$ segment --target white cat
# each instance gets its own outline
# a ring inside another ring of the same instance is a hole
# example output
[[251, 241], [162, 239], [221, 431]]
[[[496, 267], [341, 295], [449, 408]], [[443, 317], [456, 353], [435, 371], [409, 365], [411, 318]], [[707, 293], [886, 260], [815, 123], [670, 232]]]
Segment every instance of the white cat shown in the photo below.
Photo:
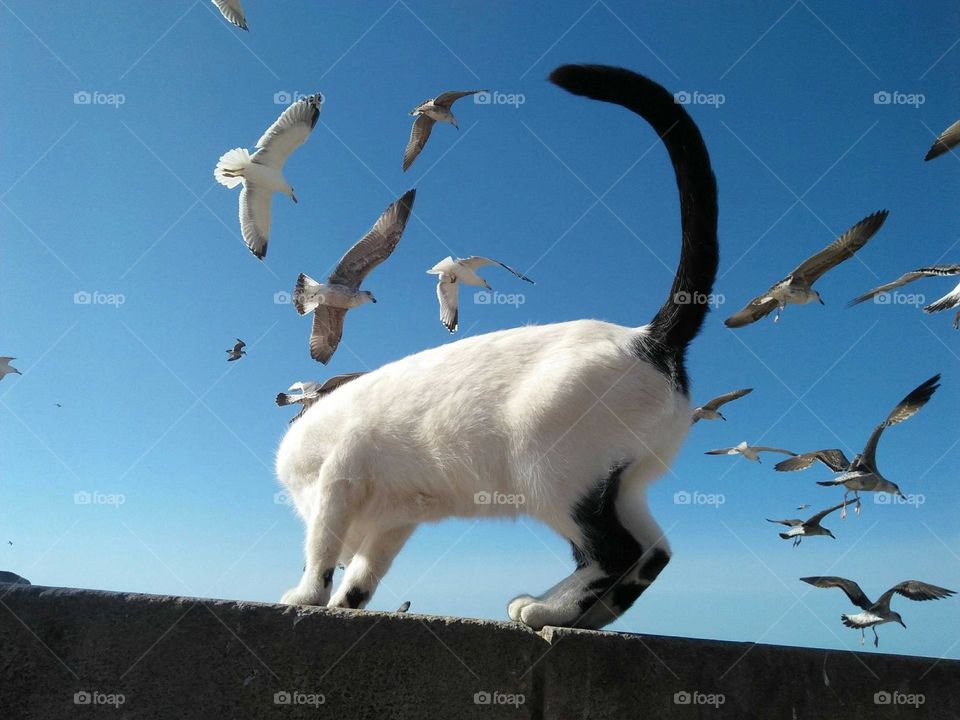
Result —
[[[509, 617], [538, 630], [545, 625], [599, 628], [621, 615], [670, 561], [669, 544], [647, 508], [646, 487], [668, 467], [690, 428], [690, 409], [684, 358], [686, 347], [702, 326], [718, 263], [716, 187], [707, 152], [697, 127], [673, 96], [651, 80], [623, 69], [601, 66], [562, 66], [549, 79], [574, 94], [621, 105], [644, 117], [661, 137], [674, 165], [681, 201], [682, 238], [680, 262], [669, 297], [650, 324], [636, 329], [589, 320], [519, 328], [466, 339], [396, 361], [342, 386], [312, 407], [286, 434], [278, 451], [277, 472], [306, 524], [306, 568], [299, 585], [284, 594], [281, 603], [363, 608], [401, 547], [419, 523], [443, 518], [528, 514], [544, 522], [572, 542], [576, 570], [541, 596], [519, 596], [508, 605]], [[339, 561], [347, 566], [344, 578], [331, 599], [333, 572]]]

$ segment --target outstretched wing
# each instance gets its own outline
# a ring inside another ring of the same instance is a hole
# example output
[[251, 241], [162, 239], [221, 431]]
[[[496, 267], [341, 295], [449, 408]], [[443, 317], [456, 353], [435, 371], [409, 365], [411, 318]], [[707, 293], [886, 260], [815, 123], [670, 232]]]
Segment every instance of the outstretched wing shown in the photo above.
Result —
[[442, 93], [433, 99], [433, 104], [450, 108], [455, 101], [463, 97], [483, 92], [490, 92], [487, 90], [469, 90], [467, 91], [449, 91]]
[[291, 153], [306, 141], [318, 120], [323, 99], [320, 92], [292, 103], [267, 130], [256, 143], [257, 150], [252, 157], [252, 161], [278, 170], [282, 168]]
[[824, 449], [801, 454], [778, 463], [773, 468], [778, 471], [785, 472], [797, 471], [806, 469], [818, 460], [835, 472], [844, 472], [849, 468], [850, 462], [841, 449]]
[[246, 31], [249, 31], [240, 0], [212, 0], [226, 20]]
[[752, 392], [753, 388], [751, 388], [737, 390], [714, 398], [703, 406], [705, 409], [715, 410], [727, 403], [744, 396]]
[[458, 284], [455, 280], [450, 280], [447, 275], [440, 273], [438, 280], [437, 289], [436, 289], [440, 307], [440, 319], [444, 326], [452, 333], [456, 331], [458, 327]]
[[960, 274], [960, 264], [956, 265], [940, 265], [924, 267], [908, 272], [891, 282], [873, 289], [849, 302], [847, 307], [856, 305], [914, 281], [922, 277], [937, 276], [947, 276]]
[[336, 375], [330, 378], [323, 383], [317, 390], [317, 397], [327, 394], [343, 385], [367, 373], [361, 372]]
[[272, 191], [260, 185], [244, 183], [239, 200], [239, 215], [242, 238], [253, 254], [261, 260], [265, 257], [269, 240], [271, 217]]
[[938, 599], [943, 599], [955, 594], [955, 591], [915, 580], [910, 580], [899, 583], [887, 591], [878, 599], [877, 604], [889, 606], [889, 603], [894, 593], [899, 594], [909, 599], [917, 601], [924, 601]]
[[953, 308], [960, 305], [960, 283], [953, 290], [937, 300], [923, 308], [926, 313], [931, 313]]
[[815, 525], [819, 524], [821, 520], [831, 513], [848, 505], [856, 502], [856, 500], [849, 500], [824, 510], [810, 517], [806, 522], [808, 524]]
[[796, 456], [797, 454], [791, 451], [784, 449], [772, 447], [764, 446], [752, 446], [754, 451], [761, 452], [771, 452], [783, 454], [791, 456]]
[[528, 282], [534, 285], [534, 281], [515, 269], [497, 260], [492, 259], [480, 256], [470, 256], [470, 257], [458, 260], [459, 263], [474, 271], [484, 266], [491, 265], [498, 265], [510, 272], [520, 279]]
[[314, 316], [310, 341], [310, 352], [312, 358], [324, 364], [328, 363], [337, 348], [342, 336], [343, 327], [346, 309], [323, 305], [319, 305], [314, 312]]
[[728, 448], [716, 449], [710, 450], [705, 452], [705, 454], [710, 455], [728, 455], [737, 454], [737, 448], [733, 447]]
[[402, 169], [405, 171], [411, 166], [422, 150], [426, 143], [431, 133], [435, 120], [427, 115], [422, 114], [417, 116], [413, 124], [407, 146], [404, 153]]
[[786, 519], [780, 520], [766, 519], [768, 522], [785, 525], [785, 526], [794, 527], [802, 525], [803, 521], [799, 519]]
[[938, 137], [929, 150], [924, 159], [928, 161], [944, 154], [960, 144], [960, 119], [950, 126]]
[[776, 309], [778, 305], [777, 300], [769, 296], [769, 291], [751, 300], [746, 306], [736, 313], [725, 320], [724, 323], [727, 327], [734, 328], [738, 328], [751, 324], [768, 315]]
[[875, 469], [876, 465], [875, 455], [880, 436], [885, 428], [902, 422], [910, 418], [927, 403], [939, 386], [940, 374], [937, 374], [923, 383], [912, 391], [895, 407], [886, 420], [875, 428], [868, 441], [862, 454], [865, 462], [871, 469]]
[[848, 597], [852, 603], [865, 610], [871, 608], [871, 603], [858, 584], [853, 581], [839, 577], [833, 576], [812, 576], [799, 579], [802, 581], [820, 588], [829, 588], [836, 587], [841, 589]]
[[880, 228], [888, 215], [888, 211], [883, 210], [872, 214], [860, 221], [837, 238], [825, 248], [803, 262], [791, 273], [791, 277], [806, 284], [811, 285], [824, 274], [832, 268], [853, 256]]

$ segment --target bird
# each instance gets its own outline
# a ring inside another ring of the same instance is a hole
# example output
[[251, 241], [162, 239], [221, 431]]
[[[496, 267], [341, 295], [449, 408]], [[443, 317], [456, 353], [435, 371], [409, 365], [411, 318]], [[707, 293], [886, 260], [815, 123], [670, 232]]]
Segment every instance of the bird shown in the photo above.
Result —
[[410, 137], [403, 157], [403, 172], [409, 168], [421, 152], [429, 137], [435, 122], [447, 122], [459, 129], [456, 119], [451, 110], [453, 103], [463, 97], [476, 94], [490, 92], [487, 90], [470, 90], [466, 91], [447, 91], [416, 106], [409, 114], [416, 117], [412, 127]]
[[217, 7], [225, 19], [231, 23], [244, 30], [249, 31], [240, 0], [211, 0], [213, 4]]
[[[856, 502], [855, 510], [859, 515], [861, 508], [859, 492], [883, 492], [893, 494], [901, 498], [905, 497], [898, 485], [885, 478], [877, 468], [876, 459], [877, 446], [881, 435], [886, 428], [904, 421], [916, 414], [930, 399], [939, 386], [940, 374], [937, 374], [917, 387], [901, 400], [884, 421], [875, 428], [862, 452], [844, 467], [845, 455], [839, 450], [835, 449], [805, 454], [814, 456], [804, 466], [792, 467], [787, 460], [774, 468], [788, 471], [803, 469], [818, 459], [836, 472], [842, 473], [830, 481], [818, 481], [817, 485], [826, 486], [845, 485], [844, 501], [852, 491]], [[841, 514], [841, 518], [846, 516], [845, 507]]]
[[325, 364], [329, 362], [341, 339], [344, 320], [347, 310], [376, 300], [371, 292], [358, 289], [369, 272], [389, 257], [399, 242], [411, 212], [417, 190], [412, 189], [386, 208], [369, 232], [342, 257], [324, 285], [301, 273], [298, 277], [294, 292], [294, 304], [299, 315], [314, 313], [310, 347], [311, 358]]
[[55, 406], [59, 408], [62, 408], [62, 404], [60, 403], [55, 403]]
[[285, 406], [298, 403], [302, 405], [300, 412], [289, 421], [291, 424], [298, 419], [321, 398], [343, 385], [366, 373], [358, 372], [333, 376], [321, 384], [317, 381], [297, 382], [290, 386], [287, 393], [279, 393], [276, 398], [276, 405]]
[[941, 133], [941, 134], [935, 141], [927, 153], [924, 159], [926, 161], [936, 158], [950, 151], [960, 143], [960, 120], [958, 120]]
[[[960, 275], [960, 264], [953, 264], [949, 265], [935, 265], [922, 267], [904, 274], [895, 280], [875, 288], [859, 296], [848, 303], [848, 307], [856, 305], [924, 277], [943, 277]], [[960, 283], [954, 289], [939, 299], [927, 305], [923, 308], [925, 312], [932, 313], [960, 306]], [[953, 328], [957, 329], [957, 321], [955, 320]]]
[[233, 348], [225, 351], [228, 355], [227, 361], [234, 361], [239, 359], [248, 353], [242, 349], [246, 346], [245, 342], [238, 338], [236, 343]]
[[0, 357], [0, 381], [8, 374], [14, 374], [23, 375], [20, 371], [10, 365], [10, 362], [17, 358], [12, 357]]
[[282, 175], [283, 167], [292, 152], [306, 141], [318, 120], [323, 100], [322, 94], [317, 93], [298, 100], [289, 106], [258, 140], [256, 146], [257, 150], [251, 155], [246, 148], [234, 148], [221, 156], [214, 170], [214, 178], [229, 189], [243, 184], [239, 202], [239, 216], [242, 236], [250, 251], [261, 260], [265, 257], [270, 234], [272, 194], [280, 191], [298, 203], [294, 190]]
[[841, 449], [822, 449], [799, 454], [778, 463], [773, 467], [776, 471], [787, 472], [803, 470], [809, 467], [818, 460], [828, 467], [836, 472], [843, 472], [849, 469], [851, 463]]
[[[789, 531], [778, 533], [782, 539], [794, 539], [793, 547], [797, 547], [801, 542], [803, 537], [808, 537], [822, 535], [827, 535], [835, 539], [833, 533], [819, 524], [826, 516], [853, 501], [846, 501], [817, 513], [806, 520], [796, 519], [773, 520], [768, 518], [768, 522], [785, 525], [791, 528]], [[808, 506], [801, 506], [801, 509]]]
[[490, 292], [492, 289], [488, 282], [476, 273], [479, 268], [490, 265], [498, 265], [507, 270], [520, 279], [535, 285], [533, 280], [511, 267], [499, 261], [479, 256], [472, 256], [460, 259], [448, 256], [428, 270], [427, 274], [438, 274], [437, 294], [440, 305], [440, 320], [450, 333], [456, 332], [458, 325], [458, 283], [483, 287]]
[[397, 609], [396, 613], [404, 613], [408, 611], [411, 605], [410, 601], [406, 601]]
[[750, 446], [745, 440], [736, 446], [722, 449], [709, 450], [704, 454], [713, 455], [741, 455], [746, 459], [760, 463], [759, 453], [764, 452], [774, 452], [793, 456], [796, 454], [788, 450], [764, 446]]
[[707, 420], [713, 420], [718, 419], [726, 420], [725, 416], [718, 409], [725, 404], [744, 396], [752, 392], [753, 388], [747, 388], [734, 391], [714, 398], [702, 406], [695, 408], [692, 413], [692, 425], [702, 419]]
[[866, 628], [872, 628], [875, 637], [874, 644], [876, 648], [879, 644], [879, 640], [875, 626], [890, 622], [896, 622], [906, 628], [900, 614], [890, 609], [890, 602], [895, 593], [912, 600], [921, 601], [945, 598], [955, 594], [955, 591], [914, 580], [900, 582], [883, 593], [875, 603], [870, 601], [856, 582], [836, 576], [813, 576], [799, 579], [818, 588], [841, 588], [853, 604], [861, 608], [864, 612], [856, 614], [841, 614], [842, 623], [847, 627], [861, 630], [861, 645], [864, 645], [864, 633]]
[[804, 503], [796, 507], [797, 510], [801, 510], [809, 508], [812, 505]]
[[815, 301], [824, 304], [819, 292], [813, 289], [813, 284], [828, 271], [853, 255], [879, 230], [888, 215], [888, 211], [882, 210], [868, 216], [843, 233], [829, 245], [803, 262], [786, 277], [769, 288], [766, 292], [750, 301], [744, 308], [725, 320], [725, 326], [732, 328], [737, 328], [753, 323], [776, 310], [775, 322], [779, 321], [781, 313], [787, 304], [805, 304]]

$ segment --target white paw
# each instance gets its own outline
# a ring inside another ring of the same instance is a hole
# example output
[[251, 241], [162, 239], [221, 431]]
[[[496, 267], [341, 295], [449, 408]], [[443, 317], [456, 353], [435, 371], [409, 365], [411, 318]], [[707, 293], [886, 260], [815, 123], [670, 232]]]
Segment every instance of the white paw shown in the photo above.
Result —
[[521, 622], [521, 612], [523, 608], [532, 603], [536, 602], [536, 598], [528, 595], [522, 595], [513, 599], [508, 605], [508, 615], [511, 620], [517, 622]]
[[325, 606], [329, 598], [329, 591], [325, 592], [321, 590], [303, 590], [299, 585], [284, 593], [280, 600], [280, 604], [299, 605], [306, 605]]
[[539, 630], [548, 625], [562, 627], [571, 627], [579, 614], [579, 608], [560, 608], [541, 602], [533, 602], [524, 606], [520, 612], [520, 621], [532, 629]]

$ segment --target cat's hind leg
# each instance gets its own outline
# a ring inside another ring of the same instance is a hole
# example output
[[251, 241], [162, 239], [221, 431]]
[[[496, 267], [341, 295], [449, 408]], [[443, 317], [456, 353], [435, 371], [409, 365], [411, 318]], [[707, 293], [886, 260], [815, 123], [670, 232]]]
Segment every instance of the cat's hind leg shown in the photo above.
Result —
[[330, 607], [358, 609], [365, 607], [379, 583], [388, 570], [392, 562], [415, 528], [415, 524], [408, 524], [388, 530], [369, 534], [363, 541], [350, 562], [343, 579], [336, 593], [329, 603]]

